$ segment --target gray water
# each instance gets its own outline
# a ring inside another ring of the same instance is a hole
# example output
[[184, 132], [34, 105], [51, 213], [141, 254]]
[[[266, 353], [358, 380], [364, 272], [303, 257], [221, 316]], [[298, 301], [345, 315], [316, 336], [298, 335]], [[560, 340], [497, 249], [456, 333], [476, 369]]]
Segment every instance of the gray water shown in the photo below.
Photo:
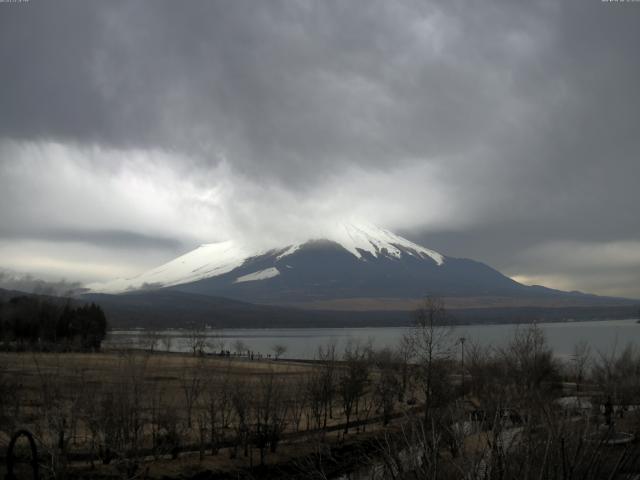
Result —
[[[336, 351], [341, 352], [349, 341], [370, 342], [376, 348], [395, 347], [405, 333], [411, 329], [404, 327], [367, 327], [365, 328], [296, 328], [260, 329], [227, 329], [215, 331], [206, 331], [210, 351], [219, 351], [221, 346], [226, 350], [233, 352], [238, 341], [244, 344], [244, 349], [265, 355], [272, 354], [274, 345], [282, 345], [287, 348], [283, 358], [313, 359], [319, 347], [332, 343], [336, 345]], [[640, 326], [635, 319], [617, 320], [582, 322], [543, 323], [538, 324], [543, 331], [550, 346], [558, 357], [567, 357], [571, 355], [576, 344], [581, 341], [586, 341], [594, 352], [610, 352], [614, 349], [621, 349], [631, 342], [640, 346]], [[484, 346], [501, 346], [506, 344], [513, 336], [517, 328], [524, 328], [513, 324], [501, 325], [472, 325], [455, 327], [451, 333], [452, 341], [463, 337], [469, 342], [474, 342]], [[105, 344], [107, 348], [131, 347], [142, 348], [149, 343], [146, 339], [150, 335], [143, 330], [115, 330], [108, 334]], [[170, 338], [170, 350], [176, 352], [189, 352], [189, 331], [178, 329], [169, 329], [155, 332], [156, 336], [160, 339]], [[155, 348], [163, 351], [166, 347], [165, 341], [159, 341]]]

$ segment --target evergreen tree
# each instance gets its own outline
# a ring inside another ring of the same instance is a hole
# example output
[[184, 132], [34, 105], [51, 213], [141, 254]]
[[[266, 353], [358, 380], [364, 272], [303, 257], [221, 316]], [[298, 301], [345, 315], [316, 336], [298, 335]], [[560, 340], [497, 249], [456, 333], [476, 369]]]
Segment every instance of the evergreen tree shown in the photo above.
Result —
[[93, 303], [74, 307], [68, 301], [62, 308], [53, 301], [31, 296], [13, 297], [8, 303], [0, 302], [0, 338], [7, 344], [14, 344], [17, 349], [30, 348], [45, 348], [49, 345], [64, 345], [64, 348], [72, 348], [95, 351], [100, 349], [101, 343], [105, 339], [107, 328], [107, 322], [106, 317], [101, 307]]

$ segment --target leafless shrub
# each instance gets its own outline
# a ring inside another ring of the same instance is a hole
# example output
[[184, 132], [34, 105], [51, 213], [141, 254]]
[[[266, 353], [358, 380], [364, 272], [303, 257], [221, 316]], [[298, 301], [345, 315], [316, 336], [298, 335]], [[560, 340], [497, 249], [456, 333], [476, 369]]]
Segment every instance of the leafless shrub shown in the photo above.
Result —
[[132, 475], [137, 470], [142, 449], [144, 427], [147, 421], [144, 415], [145, 406], [148, 400], [146, 379], [147, 373], [148, 354], [131, 351], [120, 353], [118, 369], [119, 376], [112, 381], [103, 383], [102, 388], [95, 392], [93, 402], [89, 401], [84, 402], [88, 425], [91, 432], [92, 443], [97, 445], [98, 455], [106, 465], [117, 459], [125, 475]]
[[205, 352], [207, 344], [206, 332], [204, 326], [199, 326], [195, 324], [191, 324], [187, 331], [187, 344], [189, 349], [194, 356], [199, 355], [203, 355]]
[[250, 423], [251, 407], [249, 390], [246, 380], [241, 378], [235, 377], [230, 386], [231, 401], [235, 418], [234, 426], [235, 434], [234, 448], [231, 454], [234, 459], [237, 455], [238, 447], [243, 446], [245, 457], [249, 455], [249, 445]]
[[288, 388], [290, 394], [288, 399], [291, 422], [295, 432], [299, 432], [303, 414], [309, 410], [308, 391], [305, 379], [302, 377], [298, 377], [291, 381], [290, 382]]
[[267, 374], [261, 376], [251, 403], [252, 435], [260, 454], [260, 465], [264, 464], [267, 446], [271, 452], [275, 453], [286, 424], [288, 404], [285, 400], [285, 384], [282, 377], [271, 371]]
[[160, 339], [160, 343], [162, 346], [165, 352], [170, 352], [173, 344], [173, 337], [169, 334], [164, 334]]
[[248, 347], [242, 340], [238, 339], [233, 343], [233, 346], [234, 350], [237, 355], [241, 355], [248, 351]]
[[276, 360], [278, 360], [281, 356], [285, 354], [287, 350], [286, 346], [282, 344], [276, 344], [271, 347], [274, 354], [275, 361]]
[[225, 371], [220, 375], [215, 378], [210, 378], [205, 382], [205, 386], [201, 400], [201, 406], [204, 415], [201, 419], [201, 423], [204, 422], [204, 426], [208, 431], [208, 438], [211, 445], [211, 454], [214, 455], [218, 453], [220, 443], [225, 439], [225, 432], [230, 428], [233, 419], [232, 382], [228, 364]]
[[345, 417], [345, 421], [344, 434], [348, 433], [352, 412], [358, 415], [361, 397], [363, 397], [369, 381], [369, 364], [367, 351], [361, 345], [356, 342], [349, 342], [345, 350], [343, 359], [344, 361], [337, 383], [337, 390], [342, 403], [342, 406]]
[[16, 427], [21, 417], [21, 409], [20, 407], [23, 402], [23, 391], [24, 389], [22, 384], [15, 375], [8, 371], [5, 365], [0, 365], [0, 432], [10, 435]]
[[576, 384], [576, 391], [580, 393], [580, 388], [588, 372], [589, 365], [591, 361], [591, 349], [589, 344], [584, 340], [579, 342], [574, 346], [573, 353], [571, 357], [571, 372]]
[[592, 377], [599, 386], [604, 396], [600, 400], [603, 404], [605, 399], [618, 406], [618, 413], [622, 416], [630, 404], [640, 404], [640, 352], [634, 345], [630, 344], [619, 352], [615, 346], [608, 353], [600, 352], [593, 363]]
[[198, 359], [195, 363], [184, 363], [180, 377], [180, 387], [183, 394], [187, 428], [191, 430], [192, 424], [192, 420], [194, 407], [202, 394], [204, 387], [204, 364], [202, 359]]
[[453, 343], [452, 332], [447, 319], [447, 315], [444, 303], [441, 299], [434, 297], [427, 297], [415, 313], [415, 323], [406, 340], [411, 346], [412, 356], [416, 363], [414, 371], [417, 382], [422, 390], [424, 405], [424, 416], [425, 426], [429, 425], [433, 409], [446, 403], [450, 395], [451, 387], [449, 377]]
[[140, 342], [142, 348], [150, 353], [152, 353], [159, 347], [160, 343], [160, 337], [159, 332], [153, 329], [149, 329], [144, 331], [144, 333], [141, 337]]
[[[67, 454], [78, 419], [77, 413], [80, 405], [81, 389], [70, 388], [63, 374], [58, 354], [49, 359], [46, 366], [40, 363], [36, 354], [32, 356], [38, 373], [38, 390], [39, 398], [37, 399], [38, 421], [35, 425], [36, 433], [49, 458], [47, 468], [50, 474], [54, 477], [64, 476], [67, 468]], [[78, 371], [79, 377], [82, 382], [82, 372]]]
[[375, 399], [377, 411], [381, 411], [383, 416], [383, 425], [387, 426], [391, 419], [398, 394], [398, 390], [401, 389], [402, 383], [401, 381], [403, 365], [401, 360], [390, 349], [384, 349], [371, 356], [371, 360], [376, 369], [377, 375], [374, 376], [372, 393]]
[[319, 394], [321, 403], [323, 418], [322, 427], [326, 428], [328, 418], [333, 418], [333, 404], [336, 388], [336, 347], [335, 343], [330, 343], [325, 346], [319, 346], [317, 354], [317, 359], [320, 366], [319, 375], [317, 379], [319, 382]]

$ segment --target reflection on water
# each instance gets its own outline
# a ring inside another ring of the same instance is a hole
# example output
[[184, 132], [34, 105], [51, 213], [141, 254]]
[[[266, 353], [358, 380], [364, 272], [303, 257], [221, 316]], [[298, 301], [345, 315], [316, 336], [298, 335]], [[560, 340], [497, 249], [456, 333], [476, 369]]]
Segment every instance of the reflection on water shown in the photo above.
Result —
[[[234, 329], [212, 330], [206, 332], [209, 341], [209, 349], [219, 351], [221, 345], [226, 350], [235, 351], [235, 345], [241, 342], [247, 350], [266, 355], [272, 354], [274, 346], [278, 344], [286, 347], [285, 358], [312, 359], [320, 346], [335, 342], [338, 352], [351, 340], [370, 341], [375, 348], [394, 347], [409, 329], [405, 327], [369, 327], [365, 328]], [[539, 324], [556, 355], [563, 357], [571, 355], [575, 344], [582, 340], [588, 342], [595, 351], [610, 351], [614, 348], [621, 349], [629, 343], [640, 344], [640, 325], [634, 319], [584, 322], [544, 323]], [[452, 332], [453, 339], [464, 337], [469, 342], [475, 342], [481, 345], [502, 346], [509, 340], [518, 326], [512, 325], [472, 325], [455, 327]], [[110, 332], [105, 343], [106, 347], [127, 347], [142, 348], [148, 344], [149, 333], [142, 330], [117, 330]], [[189, 332], [181, 329], [170, 329], [154, 332], [154, 336], [158, 339], [157, 349], [164, 349], [168, 346], [171, 351], [180, 351], [185, 352], [190, 350]]]

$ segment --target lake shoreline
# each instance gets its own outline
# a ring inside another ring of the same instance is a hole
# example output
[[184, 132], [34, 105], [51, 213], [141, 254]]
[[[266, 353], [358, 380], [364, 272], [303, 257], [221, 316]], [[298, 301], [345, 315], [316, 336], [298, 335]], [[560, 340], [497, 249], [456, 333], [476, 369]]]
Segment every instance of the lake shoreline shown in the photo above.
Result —
[[[339, 352], [349, 343], [358, 342], [371, 345], [376, 348], [395, 348], [411, 326], [396, 327], [270, 328], [240, 328], [212, 329], [199, 331], [208, 343], [207, 353], [218, 353], [222, 350], [237, 353], [251, 352], [266, 358], [273, 354], [276, 346], [283, 346], [286, 352], [281, 358], [312, 359], [320, 347], [334, 344]], [[541, 328], [554, 352], [561, 356], [571, 355], [576, 344], [582, 341], [590, 344], [595, 351], [609, 351], [630, 342], [640, 345], [640, 326], [635, 318], [621, 319], [556, 322], [541, 322], [536, 324]], [[151, 340], [157, 341], [155, 349], [182, 352], [190, 351], [189, 343], [190, 329], [165, 329], [161, 330], [111, 330], [104, 344], [104, 348], [147, 348]], [[475, 344], [485, 347], [500, 347], [510, 340], [518, 329], [532, 323], [513, 323], [507, 324], [456, 325], [451, 332], [452, 344], [464, 337], [468, 342], [468, 346]]]
[[[338, 329], [364, 329], [405, 328], [410, 328], [414, 325], [409, 322], [405, 324], [379, 325], [374, 324], [370, 325], [362, 325], [352, 326], [348, 325], [340, 326], [319, 326], [305, 325], [285, 327], [214, 327], [207, 325], [204, 329], [205, 332], [209, 331], [214, 332], [223, 332], [226, 330], [262, 330], [266, 331], [275, 330], [293, 330]], [[640, 318], [592, 318], [590, 319], [574, 319], [535, 321], [536, 320], [513, 322], [475, 322], [445, 323], [441, 326], [453, 327], [478, 326], [496, 326], [500, 325], [507, 326], [530, 325], [578, 323], [618, 321], [636, 321], [640, 326]], [[117, 327], [108, 330], [108, 333], [127, 334], [127, 332], [146, 332], [165, 331], [169, 330], [174, 331], [182, 331], [187, 332], [193, 330], [188, 327], [164, 327], [160, 328], [144, 327], [123, 328]]]

